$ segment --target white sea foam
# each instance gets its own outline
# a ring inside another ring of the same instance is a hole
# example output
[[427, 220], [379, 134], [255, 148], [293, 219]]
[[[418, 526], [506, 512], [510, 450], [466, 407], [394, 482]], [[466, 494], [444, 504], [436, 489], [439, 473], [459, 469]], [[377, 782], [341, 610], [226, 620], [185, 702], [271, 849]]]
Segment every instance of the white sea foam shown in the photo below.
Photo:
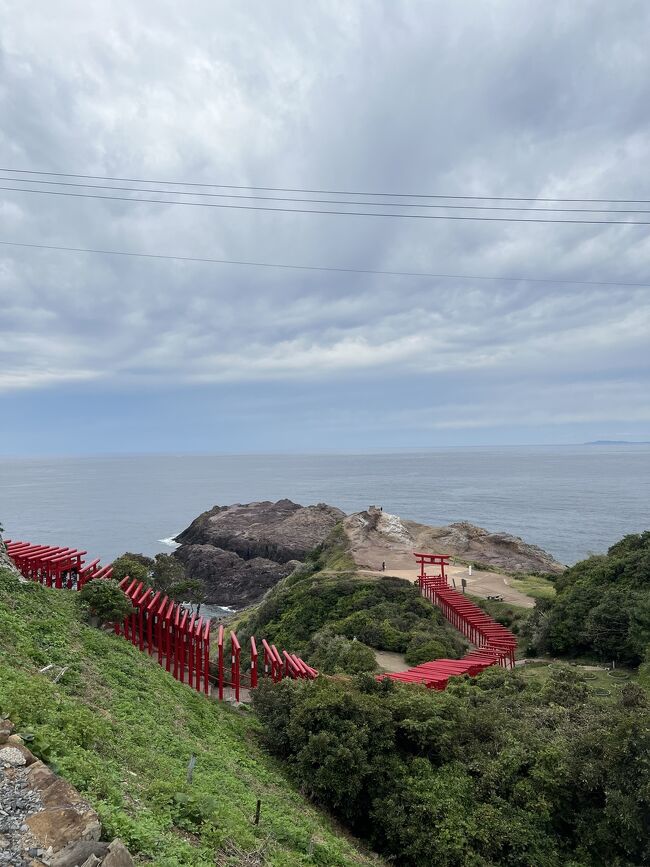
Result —
[[169, 547], [175, 548], [180, 547], [180, 543], [177, 543], [173, 537], [167, 537], [169, 538], [157, 539], [158, 542], [165, 545]]

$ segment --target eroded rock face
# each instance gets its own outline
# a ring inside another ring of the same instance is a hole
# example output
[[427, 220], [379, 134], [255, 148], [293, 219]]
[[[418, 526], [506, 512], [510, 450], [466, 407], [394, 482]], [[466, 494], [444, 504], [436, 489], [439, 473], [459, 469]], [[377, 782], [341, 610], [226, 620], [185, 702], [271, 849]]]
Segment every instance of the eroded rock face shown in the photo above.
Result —
[[527, 543], [519, 537], [506, 533], [493, 533], [466, 522], [458, 522], [445, 527], [429, 528], [421, 535], [422, 541], [428, 539], [438, 548], [466, 560], [482, 563], [510, 572], [521, 573], [547, 573], [558, 574], [566, 568], [538, 546]]
[[190, 526], [176, 537], [176, 541], [182, 544], [206, 544], [236, 553], [245, 561], [258, 557], [280, 563], [302, 559], [328, 536], [337, 522], [346, 516], [341, 510], [323, 503], [312, 506], [302, 506], [286, 499], [274, 503], [269, 501], [215, 507], [199, 516]]
[[286, 499], [274, 503], [269, 501], [215, 507], [199, 516], [190, 526], [175, 538], [182, 545], [174, 554], [187, 565], [191, 577], [200, 578], [206, 586], [208, 603], [238, 607], [256, 602], [271, 587], [291, 572], [308, 553], [327, 538], [338, 521], [346, 517], [340, 509], [323, 504], [305, 507]]
[[206, 587], [207, 602], [218, 605], [240, 608], [253, 603], [294, 569], [299, 563], [293, 559], [283, 564], [257, 557], [250, 560], [245, 560], [235, 553], [210, 545], [184, 545], [176, 552], [176, 556], [186, 565], [189, 574], [194, 578], [200, 579]]
[[353, 514], [346, 518], [343, 525], [350, 544], [350, 553], [361, 568], [379, 569], [384, 561], [389, 562], [392, 568], [414, 569], [413, 551], [418, 551], [450, 555], [466, 561], [482, 563], [498, 571], [526, 574], [535, 573], [559, 574], [565, 567], [544, 550], [508, 533], [493, 533], [464, 521], [440, 527], [430, 526], [401, 518], [372, 507], [367, 510]]

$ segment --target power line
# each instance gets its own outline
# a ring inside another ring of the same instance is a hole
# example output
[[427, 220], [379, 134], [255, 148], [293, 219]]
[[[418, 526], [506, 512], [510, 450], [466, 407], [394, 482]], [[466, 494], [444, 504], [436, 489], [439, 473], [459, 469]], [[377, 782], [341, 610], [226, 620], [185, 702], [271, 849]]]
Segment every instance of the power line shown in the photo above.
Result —
[[135, 197], [108, 196], [86, 193], [76, 193], [67, 191], [41, 190], [0, 186], [0, 190], [24, 193], [125, 202], [130, 203], [165, 204], [182, 206], [272, 212], [348, 216], [445, 221], [504, 222], [602, 225], [650, 225], [650, 221], [631, 220], [619, 221], [605, 220], [567, 219], [503, 217], [493, 217], [462, 215], [444, 215], [349, 211], [303, 208], [288, 208], [254, 205], [248, 205], [206, 202], [193, 202]]
[[[353, 200], [318, 199], [234, 194], [228, 193], [187, 192], [182, 190], [133, 187], [58, 181], [48, 181], [40, 179], [18, 179], [0, 176], [0, 181], [8, 181], [113, 191], [133, 192], [215, 198], [240, 199], [262, 201], [316, 204], [349, 205], [427, 209], [510, 211], [552, 213], [556, 212], [567, 213], [624, 214], [650, 214], [650, 210], [638, 209], [596, 209], [553, 207], [538, 208], [509, 205], [470, 205], [430, 203], [416, 204], [401, 202], [373, 202]], [[46, 190], [34, 190], [34, 192], [49, 192]], [[25, 188], [28, 192], [31, 188]]]
[[0, 240], [0, 245], [23, 248], [92, 254], [119, 256], [209, 264], [214, 264], [305, 271], [343, 273], [426, 279], [461, 279], [506, 282], [521, 282], [562, 285], [605, 286], [640, 288], [650, 288], [650, 283], [644, 283], [617, 281], [583, 281], [543, 278], [496, 276], [400, 271], [348, 267], [323, 266], [224, 259], [206, 257], [198, 257], [93, 248], [86, 248]]
[[272, 192], [285, 192], [330, 195], [359, 195], [369, 197], [415, 198], [507, 201], [526, 201], [580, 203], [650, 204], [650, 199], [594, 198], [554, 198], [531, 196], [450, 195], [425, 193], [377, 192], [351, 190], [336, 190], [301, 188], [207, 183], [184, 181], [170, 181], [136, 178], [30, 170], [0, 167], [0, 171], [16, 174], [26, 174], [78, 178], [90, 180], [97, 180], [168, 185], [217, 188], [222, 189], [249, 190]]

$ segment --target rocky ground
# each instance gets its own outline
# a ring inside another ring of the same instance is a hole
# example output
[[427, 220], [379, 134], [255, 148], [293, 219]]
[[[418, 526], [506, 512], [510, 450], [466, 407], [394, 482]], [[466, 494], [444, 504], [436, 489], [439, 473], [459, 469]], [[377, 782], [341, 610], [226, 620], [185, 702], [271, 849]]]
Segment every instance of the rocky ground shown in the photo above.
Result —
[[256, 601], [282, 578], [291, 573], [310, 551], [325, 540], [337, 523], [346, 516], [338, 509], [322, 504], [303, 507], [285, 498], [274, 503], [269, 501], [215, 507], [199, 516], [190, 526], [176, 537], [181, 546], [174, 554], [187, 566], [192, 577], [201, 579], [207, 587], [207, 603], [239, 608]]
[[391, 574], [410, 578], [415, 576], [413, 551], [447, 554], [465, 562], [484, 564], [471, 580], [479, 596], [497, 593], [518, 604], [532, 604], [529, 598], [510, 588], [502, 574], [560, 573], [564, 567], [543, 550], [507, 533], [493, 533], [465, 522], [435, 527], [400, 518], [373, 507], [347, 516], [337, 508], [324, 504], [305, 507], [286, 499], [273, 503], [268, 501], [215, 507], [199, 516], [190, 526], [176, 537], [181, 546], [174, 554], [188, 567], [188, 573], [206, 583], [208, 603], [239, 608], [257, 602], [265, 592], [294, 570], [310, 551], [325, 540], [338, 522], [342, 520], [352, 556], [360, 570], [381, 571], [383, 562]]
[[14, 574], [22, 581], [24, 580], [11, 559], [6, 552], [5, 546], [1, 536], [0, 537], [0, 569], [6, 570]]
[[10, 867], [133, 867], [134, 863], [128, 851], [118, 839], [110, 843], [100, 842], [101, 826], [97, 814], [72, 786], [56, 775], [30, 752], [20, 737], [13, 733], [13, 727], [8, 720], [0, 720], [0, 864]]
[[414, 565], [413, 551], [418, 551], [436, 554], [448, 554], [463, 561], [483, 564], [495, 571], [519, 574], [547, 573], [560, 574], [565, 567], [540, 548], [507, 533], [493, 533], [466, 522], [455, 523], [447, 526], [435, 527], [417, 523], [370, 507], [369, 509], [349, 516], [344, 520], [344, 527], [350, 543], [350, 552], [361, 569], [380, 570], [383, 562], [392, 570], [411, 570]]

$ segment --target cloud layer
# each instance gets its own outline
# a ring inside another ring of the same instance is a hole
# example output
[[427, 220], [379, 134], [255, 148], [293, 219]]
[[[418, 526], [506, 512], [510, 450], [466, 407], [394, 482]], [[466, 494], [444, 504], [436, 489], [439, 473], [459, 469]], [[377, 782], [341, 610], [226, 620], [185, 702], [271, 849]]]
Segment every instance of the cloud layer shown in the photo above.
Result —
[[[83, 8], [69, 0], [29, 16], [15, 0], [0, 0], [0, 165], [87, 174], [278, 187], [540, 197], [650, 199], [650, 59], [646, 44], [650, 12], [647, 2], [549, 4], [540, 0], [429, 2], [195, 3], [181, 9], [171, 2], [98, 2]], [[432, 441], [444, 441], [445, 432], [506, 426], [585, 425], [595, 436], [625, 427], [650, 434], [648, 399], [650, 290], [643, 288], [305, 272], [128, 258], [0, 247], [0, 401], [18, 393], [65, 394], [89, 387], [109, 394], [212, 389], [215, 398], [237, 384], [266, 419], [263, 396], [292, 389], [297, 399], [316, 393], [332, 419], [340, 418], [336, 442], [377, 412], [380, 384], [390, 382], [381, 441], [432, 431]], [[372, 269], [578, 281], [650, 282], [650, 227], [394, 220], [113, 202], [0, 191], [0, 240], [205, 257]]]

